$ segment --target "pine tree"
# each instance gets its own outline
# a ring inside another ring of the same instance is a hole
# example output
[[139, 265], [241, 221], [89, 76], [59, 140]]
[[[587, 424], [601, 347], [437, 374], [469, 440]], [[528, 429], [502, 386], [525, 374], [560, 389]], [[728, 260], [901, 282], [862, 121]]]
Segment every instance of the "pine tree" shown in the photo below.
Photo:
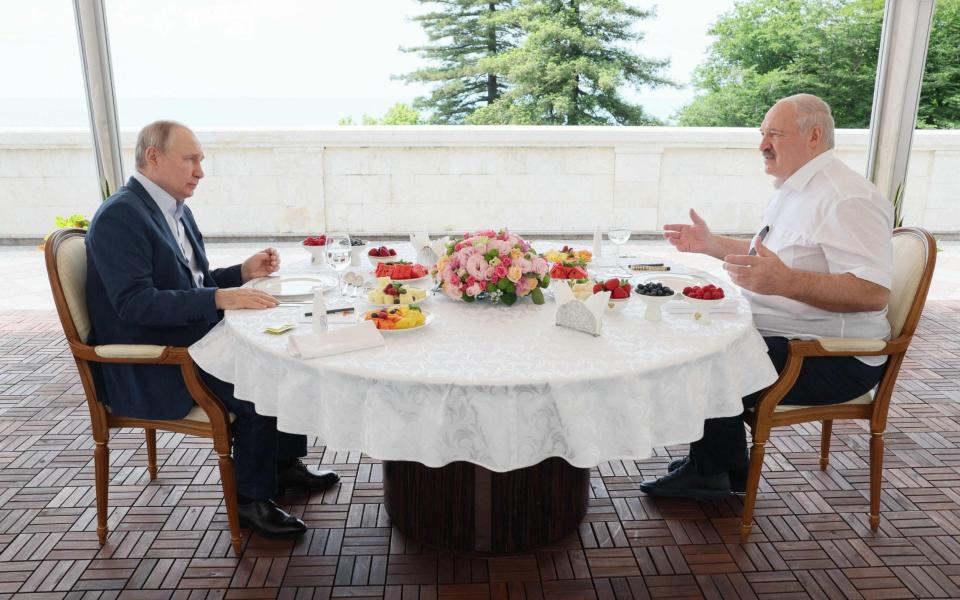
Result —
[[407, 52], [418, 52], [422, 58], [437, 64], [419, 69], [398, 78], [408, 82], [425, 82], [437, 84], [429, 96], [417, 98], [413, 103], [416, 108], [430, 113], [430, 122], [440, 124], [461, 123], [478, 108], [492, 103], [498, 99], [505, 89], [504, 82], [495, 71], [486, 71], [479, 66], [482, 58], [494, 56], [514, 45], [518, 29], [514, 24], [496, 18], [500, 12], [512, 8], [517, 0], [418, 0], [423, 4], [439, 4], [440, 9], [412, 18], [421, 24], [430, 39], [427, 45], [401, 49]]
[[644, 39], [644, 33], [635, 30], [636, 22], [653, 17], [654, 11], [638, 9], [621, 0], [517, 0], [517, 6], [494, 17], [495, 23], [513, 22], [519, 25], [524, 36], [522, 43], [481, 60], [479, 66], [486, 71], [504, 74], [510, 87], [493, 103], [479, 109], [469, 117], [468, 122], [480, 124], [536, 124], [591, 125], [614, 124], [632, 125], [655, 124], [657, 120], [621, 95], [622, 87], [675, 85], [661, 73], [669, 64], [669, 59], [651, 59], [636, 54], [630, 46]]

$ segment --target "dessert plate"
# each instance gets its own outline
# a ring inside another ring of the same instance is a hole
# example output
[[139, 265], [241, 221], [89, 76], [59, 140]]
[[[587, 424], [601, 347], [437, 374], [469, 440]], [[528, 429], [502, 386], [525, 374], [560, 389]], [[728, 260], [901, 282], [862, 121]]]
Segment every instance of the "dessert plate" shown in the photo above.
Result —
[[317, 274], [319, 275], [283, 276], [274, 276], [257, 279], [250, 283], [250, 287], [261, 290], [270, 294], [279, 300], [291, 301], [302, 300], [308, 300], [312, 298], [314, 288], [320, 287], [324, 293], [337, 287], [337, 279], [329, 275]]

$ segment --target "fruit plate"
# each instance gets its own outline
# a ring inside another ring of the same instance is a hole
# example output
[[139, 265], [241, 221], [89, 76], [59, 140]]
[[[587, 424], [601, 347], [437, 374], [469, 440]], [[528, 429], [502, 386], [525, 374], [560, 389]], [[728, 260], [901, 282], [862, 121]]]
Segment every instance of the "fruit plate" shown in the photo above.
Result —
[[261, 290], [270, 294], [279, 300], [295, 301], [313, 299], [313, 288], [320, 287], [324, 293], [337, 287], [337, 278], [327, 275], [319, 274], [317, 275], [287, 276], [275, 276], [262, 278], [252, 281], [249, 286]]
[[390, 335], [407, 333], [420, 330], [432, 324], [435, 320], [435, 314], [426, 311], [422, 311], [426, 318], [423, 324], [415, 327], [404, 329], [378, 329], [383, 335]]
[[397, 304], [392, 304], [376, 303], [365, 300], [366, 304], [373, 307], [382, 308], [393, 308], [405, 305], [419, 305], [423, 304], [429, 300], [432, 295], [428, 293], [426, 297], [420, 300], [413, 302]]
[[[414, 279], [390, 279], [390, 282], [403, 285], [409, 285], [426, 289], [432, 287], [432, 278], [429, 274], [422, 277]], [[375, 271], [374, 273], [374, 278], [376, 278]]]

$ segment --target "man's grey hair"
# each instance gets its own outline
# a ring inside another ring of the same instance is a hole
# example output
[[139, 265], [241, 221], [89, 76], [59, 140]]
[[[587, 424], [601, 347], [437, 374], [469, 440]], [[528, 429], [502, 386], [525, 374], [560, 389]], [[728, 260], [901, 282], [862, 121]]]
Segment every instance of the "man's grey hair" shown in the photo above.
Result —
[[802, 133], [806, 133], [814, 127], [821, 127], [823, 142], [828, 149], [833, 149], [835, 145], [835, 138], [834, 134], [835, 124], [830, 106], [824, 101], [815, 95], [801, 93], [784, 98], [783, 101], [791, 103], [796, 110], [798, 130]]
[[179, 127], [190, 131], [189, 128], [178, 122], [170, 120], [160, 120], [149, 124], [142, 129], [138, 135], [135, 152], [135, 161], [137, 169], [142, 169], [146, 167], [147, 163], [146, 152], [148, 148], [152, 146], [158, 148], [161, 152], [165, 152], [169, 149], [172, 132]]

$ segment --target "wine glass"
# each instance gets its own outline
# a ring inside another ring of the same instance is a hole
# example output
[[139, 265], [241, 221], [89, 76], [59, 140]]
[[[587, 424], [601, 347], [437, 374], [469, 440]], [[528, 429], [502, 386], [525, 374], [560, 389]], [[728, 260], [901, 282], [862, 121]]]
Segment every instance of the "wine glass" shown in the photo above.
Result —
[[325, 249], [327, 264], [331, 266], [337, 273], [338, 277], [338, 296], [343, 299], [342, 280], [342, 273], [350, 266], [352, 249], [350, 239], [347, 234], [328, 234]]
[[631, 229], [628, 224], [626, 216], [620, 213], [614, 213], [611, 219], [610, 225], [608, 229], [608, 238], [612, 243], [616, 245], [617, 251], [617, 258], [620, 258], [622, 253], [621, 251], [622, 245], [628, 241], [632, 233]]

